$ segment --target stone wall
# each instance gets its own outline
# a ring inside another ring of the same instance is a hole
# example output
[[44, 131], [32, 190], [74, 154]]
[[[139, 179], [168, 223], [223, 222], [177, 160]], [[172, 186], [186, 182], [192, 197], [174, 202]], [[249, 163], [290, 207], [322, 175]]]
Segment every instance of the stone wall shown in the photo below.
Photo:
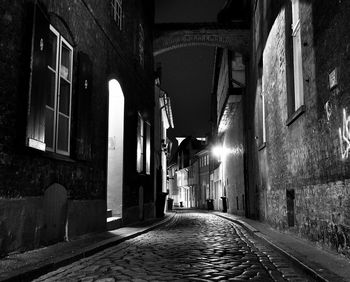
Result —
[[[349, 256], [348, 240], [350, 235], [348, 218], [349, 210], [349, 191], [348, 126], [350, 72], [348, 67], [350, 50], [350, 28], [346, 21], [347, 16], [350, 12], [350, 6], [348, 2], [329, 3], [329, 1], [300, 1], [301, 35], [304, 97], [305, 111], [287, 126], [288, 114], [286, 49], [285, 42], [285, 6], [282, 5], [279, 11], [270, 15], [271, 28], [261, 35], [252, 48], [262, 49], [262, 81], [266, 112], [266, 146], [263, 150], [254, 152], [254, 142], [252, 138], [255, 134], [247, 134], [247, 140], [252, 149], [250, 161], [258, 163], [258, 167], [250, 162], [251, 174], [255, 180], [251, 181], [258, 189], [258, 204], [260, 217], [280, 229], [289, 229], [304, 237]], [[252, 85], [256, 84], [260, 58], [256, 55], [252, 60]], [[330, 89], [329, 84], [329, 74], [337, 68], [337, 85]], [[257, 108], [255, 87], [251, 87], [249, 93], [256, 112]], [[256, 114], [254, 121], [247, 118], [247, 127], [257, 129]], [[267, 17], [263, 13], [261, 8], [261, 17]], [[250, 185], [249, 189], [255, 188]]]

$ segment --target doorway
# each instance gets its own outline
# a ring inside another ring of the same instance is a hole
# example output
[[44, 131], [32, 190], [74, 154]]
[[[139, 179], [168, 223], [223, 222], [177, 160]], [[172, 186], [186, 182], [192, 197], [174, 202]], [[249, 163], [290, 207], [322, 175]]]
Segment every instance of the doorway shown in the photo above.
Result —
[[293, 227], [295, 223], [294, 220], [295, 217], [294, 212], [294, 207], [295, 193], [294, 189], [290, 189], [292, 190], [286, 190], [287, 208], [287, 217], [288, 225], [289, 227]]
[[107, 208], [110, 214], [114, 217], [122, 217], [123, 191], [123, 155], [124, 147], [123, 149], [124, 135], [124, 96], [120, 85], [118, 81], [114, 79], [109, 81], [109, 105], [108, 128], [108, 153], [107, 176]]

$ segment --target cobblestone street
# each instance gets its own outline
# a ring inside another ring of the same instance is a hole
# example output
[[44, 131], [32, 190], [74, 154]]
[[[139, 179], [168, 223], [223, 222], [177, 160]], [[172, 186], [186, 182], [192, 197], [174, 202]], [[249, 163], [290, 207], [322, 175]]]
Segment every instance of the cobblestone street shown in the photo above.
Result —
[[281, 281], [314, 281], [284, 257], [263, 242], [253, 237], [241, 226], [212, 214], [208, 213], [183, 211], [176, 214], [170, 222], [159, 228], [113, 247], [64, 267], [40, 277], [36, 281], [133, 281], [137, 282], [148, 281]]

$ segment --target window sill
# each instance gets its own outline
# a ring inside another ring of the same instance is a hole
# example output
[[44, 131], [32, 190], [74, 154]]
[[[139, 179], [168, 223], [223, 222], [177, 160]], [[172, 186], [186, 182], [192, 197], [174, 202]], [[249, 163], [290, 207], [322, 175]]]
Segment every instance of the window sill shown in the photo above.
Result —
[[259, 151], [263, 150], [266, 146], [266, 142], [264, 142], [258, 147], [258, 151]]
[[290, 125], [296, 120], [304, 113], [306, 109], [305, 105], [303, 105], [299, 107], [298, 110], [297, 110], [288, 118], [286, 122], [286, 126], [289, 126]]
[[68, 162], [74, 163], [77, 162], [68, 156], [61, 155], [56, 153], [50, 152], [43, 152], [44, 155], [49, 158], [52, 159]]
[[141, 176], [150, 176], [150, 173], [142, 172], [136, 172]]
[[75, 163], [76, 161], [72, 159], [72, 158], [68, 156], [60, 155], [56, 153], [45, 151], [41, 151], [33, 148], [27, 147], [30, 153], [34, 155], [50, 159], [52, 159], [67, 162], [71, 163]]

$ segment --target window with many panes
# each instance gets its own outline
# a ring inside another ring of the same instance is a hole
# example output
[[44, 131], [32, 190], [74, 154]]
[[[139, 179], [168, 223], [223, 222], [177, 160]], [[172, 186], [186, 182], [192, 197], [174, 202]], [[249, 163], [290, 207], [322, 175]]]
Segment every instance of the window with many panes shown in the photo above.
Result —
[[48, 151], [68, 156], [70, 152], [71, 103], [72, 99], [73, 59], [73, 49], [66, 39], [61, 36], [60, 32], [50, 25], [49, 18], [42, 7], [38, 4], [35, 5], [34, 18], [30, 72], [30, 83], [27, 114], [26, 146], [43, 151]]
[[112, 15], [114, 20], [117, 24], [121, 31], [122, 28], [123, 14], [122, 0], [111, 0]]
[[73, 49], [69, 43], [61, 36], [57, 30], [50, 26], [50, 32], [48, 44], [49, 52], [49, 59], [47, 67], [49, 74], [49, 86], [46, 98], [45, 115], [45, 138], [46, 150], [59, 153], [65, 155], [69, 155], [70, 151], [69, 141], [70, 137], [71, 111], [72, 87], [72, 73]]

